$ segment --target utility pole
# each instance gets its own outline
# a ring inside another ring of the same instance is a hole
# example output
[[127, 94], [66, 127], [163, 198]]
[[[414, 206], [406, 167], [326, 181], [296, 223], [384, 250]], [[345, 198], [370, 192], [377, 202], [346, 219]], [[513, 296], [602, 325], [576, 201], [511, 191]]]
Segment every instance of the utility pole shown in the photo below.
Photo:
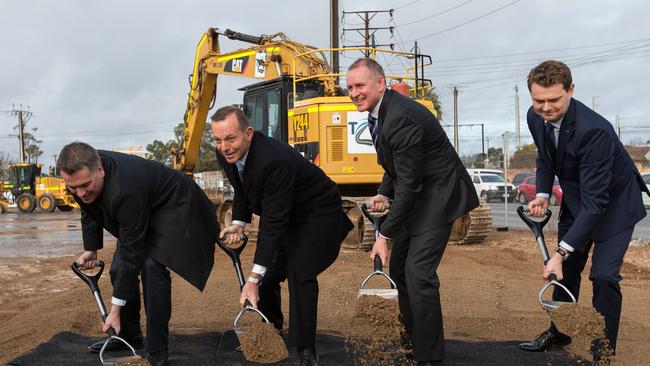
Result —
[[25, 148], [24, 133], [24, 129], [27, 122], [31, 117], [33, 113], [30, 111], [28, 106], [26, 111], [22, 109], [22, 104], [20, 104], [18, 110], [12, 103], [12, 109], [8, 111], [4, 111], [7, 113], [18, 118], [18, 123], [19, 153], [19, 159], [21, 163], [25, 163], [26, 159]]
[[456, 86], [455, 85], [453, 89], [454, 101], [454, 147], [457, 153], [459, 152], [458, 126], [458, 90]]
[[516, 134], [516, 147], [518, 150], [521, 146], [520, 131], [520, 117], [519, 104], [518, 87], [516, 84], [514, 88], [515, 92], [515, 116], [516, 130], [515, 128]]
[[597, 102], [598, 98], [598, 96], [592, 96], [592, 110], [596, 111], [597, 106], [598, 106]]
[[[330, 19], [331, 23], [330, 28], [330, 48], [335, 49], [339, 48], [339, 9], [338, 0], [330, 0]], [[338, 50], [332, 50], [330, 55], [332, 67], [332, 71], [335, 75], [339, 73], [339, 54]], [[336, 84], [338, 84], [338, 75], [336, 78]]]
[[59, 175], [57, 173], [57, 161], [58, 155], [56, 154], [53, 155], [54, 159], [54, 176], [55, 176]]
[[[343, 28], [343, 34], [347, 31], [355, 31], [361, 35], [364, 39], [364, 45], [344, 45], [343, 48], [360, 47], [365, 47], [366, 49], [364, 52], [365, 57], [370, 57], [371, 51], [367, 49], [371, 47], [372, 38], [377, 30], [389, 30], [392, 36], [395, 27], [371, 27], [370, 24], [371, 20], [379, 13], [388, 13], [392, 17], [393, 13], [393, 9], [388, 10], [362, 11], [343, 12], [343, 17], [347, 14], [355, 14], [360, 17], [363, 22], [364, 26], [363, 28]], [[391, 50], [394, 49], [394, 44], [378, 44], [372, 46], [374, 47], [390, 47]]]
[[621, 133], [620, 124], [620, 116], [617, 114], [615, 117], [615, 126], [617, 135], [620, 142], [620, 131]]

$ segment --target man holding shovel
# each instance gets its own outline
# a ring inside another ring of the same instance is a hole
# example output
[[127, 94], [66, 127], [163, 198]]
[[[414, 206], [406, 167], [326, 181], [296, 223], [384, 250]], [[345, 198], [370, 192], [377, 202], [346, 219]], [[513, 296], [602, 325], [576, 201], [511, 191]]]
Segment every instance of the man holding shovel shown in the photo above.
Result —
[[479, 205], [479, 201], [469, 175], [434, 115], [419, 103], [394, 91], [386, 89], [385, 75], [381, 66], [375, 60], [365, 58], [356, 60], [348, 69], [347, 84], [350, 98], [360, 112], [369, 112], [368, 123], [379, 162], [385, 171], [378, 195], [371, 199], [371, 211], [384, 211], [390, 198], [394, 199], [372, 250], [371, 258], [378, 254], [384, 263], [388, 263], [389, 249], [388, 240], [394, 240], [390, 256], [390, 275], [397, 284], [399, 305], [403, 323], [413, 346], [413, 356], [419, 365], [441, 365], [444, 358], [444, 338], [437, 271], [449, 238], [453, 221]]
[[[558, 225], [559, 244], [544, 269], [544, 279], [553, 272], [577, 299], [580, 291], [581, 273], [585, 266], [590, 251], [593, 246], [591, 271], [589, 277], [593, 285], [592, 305], [605, 317], [606, 335], [610, 348], [615, 351], [622, 302], [620, 269], [636, 223], [646, 216], [641, 197], [642, 190], [649, 194], [641, 176], [615, 133], [610, 122], [572, 97], [574, 88], [570, 69], [560, 61], [545, 61], [531, 70], [528, 76], [528, 85], [533, 104], [528, 113], [528, 125], [537, 147], [537, 197], [529, 203], [529, 215], [541, 217], [547, 211], [554, 178], [558, 177], [563, 193]], [[564, 345], [570, 343], [572, 339], [561, 333], [552, 322], [550, 327], [530, 342], [520, 344], [520, 348], [529, 351], [545, 351], [554, 344]], [[604, 350], [605, 340], [598, 340], [593, 346], [594, 359], [599, 359]], [[552, 296], [554, 301], [571, 301], [566, 293], [556, 288]]]
[[246, 298], [265, 315], [280, 330], [283, 324], [279, 283], [288, 280], [290, 300], [289, 343], [298, 347], [300, 366], [318, 365], [318, 356], [315, 349], [315, 339], [317, 320], [318, 287], [317, 276], [332, 264], [338, 255], [341, 244], [353, 226], [341, 207], [341, 198], [336, 184], [321, 170], [288, 145], [253, 130], [243, 112], [235, 106], [225, 106], [216, 111], [212, 117], [212, 130], [217, 152], [217, 157], [235, 191], [233, 211], [233, 224], [221, 231], [220, 236], [231, 241], [238, 241], [246, 223], [250, 223], [253, 213], [260, 216], [259, 231], [251, 275], [242, 290], [240, 302], [243, 306]]
[[[145, 344], [146, 357], [152, 365], [166, 365], [168, 357], [168, 325], [171, 315], [171, 280], [168, 267], [199, 289], [203, 289], [213, 266], [214, 248], [218, 230], [215, 208], [199, 187], [183, 173], [166, 167], [160, 163], [121, 153], [98, 150], [83, 142], [74, 142], [63, 147], [56, 164], [69, 190], [80, 205], [84, 252], [76, 261], [82, 270], [94, 268], [98, 250], [103, 248], [103, 229], [107, 230], [118, 240], [110, 271], [113, 288], [112, 306], [103, 327], [105, 332], [111, 327], [128, 342], [136, 346], [143, 344], [140, 324], [140, 293], [138, 275], [142, 280], [147, 329]], [[90, 346], [91, 351], [99, 352], [104, 342], [99, 342]], [[108, 350], [124, 346], [121, 342], [108, 343]]]

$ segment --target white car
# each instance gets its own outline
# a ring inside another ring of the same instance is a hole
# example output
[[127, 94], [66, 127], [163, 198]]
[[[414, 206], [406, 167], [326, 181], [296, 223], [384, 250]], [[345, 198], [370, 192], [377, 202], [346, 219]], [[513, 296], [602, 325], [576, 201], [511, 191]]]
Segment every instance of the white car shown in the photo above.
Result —
[[504, 187], [507, 186], [507, 194], [508, 202], [512, 202], [515, 197], [516, 190], [514, 185], [505, 182], [505, 180], [502, 176], [494, 174], [480, 174], [471, 174], [472, 180], [477, 193], [480, 197], [484, 199], [488, 202], [493, 199], [505, 201]]
[[[643, 204], [646, 208], [650, 208], [650, 197], [648, 197], [648, 194], [644, 192], [640, 192], [643, 197]], [[643, 180], [645, 181], [645, 185], [650, 189], [650, 174], [643, 174]]]

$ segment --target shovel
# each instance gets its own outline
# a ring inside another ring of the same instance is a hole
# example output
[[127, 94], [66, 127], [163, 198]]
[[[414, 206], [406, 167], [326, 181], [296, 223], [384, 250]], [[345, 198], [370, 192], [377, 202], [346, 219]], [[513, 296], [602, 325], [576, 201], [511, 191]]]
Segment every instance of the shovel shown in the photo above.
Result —
[[[99, 354], [99, 358], [103, 365], [111, 365], [115, 363], [127, 360], [141, 359], [132, 346], [122, 338], [118, 337], [115, 329], [111, 327], [108, 329], [107, 333], [109, 337], [104, 343]], [[99, 271], [94, 276], [87, 275], [80, 270], [77, 261], [73, 262], [71, 266], [72, 271], [81, 279], [88, 284], [93, 294], [99, 308], [103, 321], [105, 321], [108, 315], [98, 286], [98, 282], [104, 269], [105, 265], [103, 261], [97, 260], [94, 264], [99, 267]], [[104, 351], [111, 340], [116, 340], [126, 345], [127, 347], [133, 354], [132, 356], [109, 358], [111, 359], [104, 359]]]
[[[235, 268], [236, 273], [240, 289], [240, 292], [243, 288], [245, 283], [240, 259], [240, 255], [247, 243], [248, 239], [247, 235], [242, 235], [240, 239], [240, 244], [236, 247], [230, 247], [223, 242], [220, 237], [217, 240], [217, 244], [231, 259]], [[259, 310], [253, 307], [249, 300], [246, 298], [244, 305], [237, 314], [233, 323], [233, 329], [237, 335], [244, 333], [245, 330], [239, 324], [240, 320], [245, 312], [254, 312], [260, 317], [263, 322], [270, 323], [267, 317]], [[282, 351], [288, 355], [288, 351], [284, 342], [278, 333], [274, 332], [270, 337], [277, 337], [277, 339], [272, 339], [267, 342], [274, 344], [282, 344], [286, 348]]]
[[[572, 293], [563, 285], [558, 281], [555, 273], [551, 273], [549, 276], [547, 281], [538, 294], [538, 300], [543, 309], [549, 312], [555, 310], [565, 304], [575, 303], [576, 300]], [[544, 265], [546, 265], [550, 258], [548, 252], [545, 242], [542, 229], [551, 218], [552, 212], [547, 209], [545, 216], [541, 221], [533, 221], [527, 214], [528, 210], [522, 206], [518, 206], [517, 212], [520, 217], [534, 233], [539, 246], [540, 251], [542, 255]], [[560, 288], [568, 294], [572, 301], [573, 302], [568, 302], [549, 300], [543, 299], [543, 295], [550, 286], [555, 286]]]
[[[390, 277], [390, 276], [383, 271], [383, 264], [379, 255], [375, 255], [374, 260], [374, 271], [365, 277], [360, 286], [357, 294], [358, 298], [367, 295], [372, 295], [392, 300], [397, 299], [398, 293], [397, 287], [394, 281]], [[375, 236], [379, 235], [379, 231], [381, 224], [385, 218], [385, 213], [377, 214], [369, 212], [366, 204], [364, 203], [361, 207], [363, 213], [373, 224], [375, 231]], [[380, 276], [386, 278], [390, 285], [390, 289], [376, 288], [365, 288], [368, 281], [375, 276]]]

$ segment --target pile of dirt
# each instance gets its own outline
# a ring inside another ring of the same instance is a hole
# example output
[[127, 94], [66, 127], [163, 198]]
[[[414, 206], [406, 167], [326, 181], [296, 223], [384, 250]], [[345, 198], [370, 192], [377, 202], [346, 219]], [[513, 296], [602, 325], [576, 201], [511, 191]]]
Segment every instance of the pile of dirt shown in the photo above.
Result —
[[[604, 365], [609, 365], [613, 358], [613, 352], [605, 337], [605, 324], [603, 316], [592, 307], [583, 305], [576, 303], [561, 305], [558, 309], [550, 312], [551, 317], [558, 330], [572, 337], [572, 343], [564, 348], [570, 353], [583, 358], [589, 358], [595, 352], [600, 352], [600, 357], [595, 364], [599, 366]], [[594, 343], [599, 349], [594, 349]]]
[[271, 323], [263, 322], [258, 322], [247, 327], [246, 330], [237, 334], [243, 354], [248, 361], [260, 363], [271, 363], [278, 362], [289, 357], [287, 348], [275, 327]]
[[365, 366], [415, 365], [415, 361], [412, 359], [410, 345], [403, 345], [401, 340], [405, 330], [399, 319], [399, 311], [397, 302], [393, 300], [388, 300], [378, 296], [361, 296], [356, 303], [354, 314], [346, 330], [345, 343], [346, 350], [356, 365]]
[[151, 364], [146, 359], [142, 358], [133, 358], [135, 359], [131, 359], [114, 363], [113, 362], [113, 366], [150, 366]]

